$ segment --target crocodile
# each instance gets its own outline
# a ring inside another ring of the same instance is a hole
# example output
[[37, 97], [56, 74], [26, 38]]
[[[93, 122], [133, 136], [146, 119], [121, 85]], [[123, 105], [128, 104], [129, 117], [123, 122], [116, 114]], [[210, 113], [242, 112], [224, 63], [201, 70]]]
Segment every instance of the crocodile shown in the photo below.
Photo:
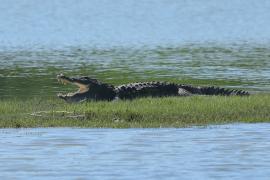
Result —
[[206, 87], [194, 86], [186, 84], [179, 84], [168, 82], [150, 81], [152, 82], [139, 82], [126, 84], [115, 86], [102, 82], [94, 78], [89, 77], [85, 76], [79, 77], [68, 77], [62, 74], [57, 75], [58, 82], [59, 81], [65, 84], [70, 83], [78, 86], [79, 88], [76, 92], [64, 94], [60, 93], [58, 95], [59, 98], [63, 99], [68, 102], [79, 102], [91, 100], [96, 101], [110, 101], [118, 99], [126, 99], [130, 100], [135, 98], [144, 97], [155, 97], [178, 96], [203, 95], [221, 95], [225, 96], [236, 95], [244, 96], [249, 95], [249, 92], [243, 90], [231, 89], [227, 89], [218, 87], [210, 86]]

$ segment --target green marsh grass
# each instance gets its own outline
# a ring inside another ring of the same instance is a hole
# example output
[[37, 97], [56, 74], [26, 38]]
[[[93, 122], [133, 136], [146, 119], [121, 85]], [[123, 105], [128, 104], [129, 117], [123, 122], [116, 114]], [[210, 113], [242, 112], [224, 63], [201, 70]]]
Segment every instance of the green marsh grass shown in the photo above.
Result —
[[246, 97], [230, 96], [232, 97], [214, 96], [202, 96], [180, 97], [152, 98], [143, 98], [130, 101], [96, 102], [90, 102], [75, 104], [69, 104], [64, 102], [57, 98], [24, 100], [20, 99], [6, 99], [0, 101], [0, 127], [4, 128], [19, 127], [107, 127], [111, 128], [162, 127], [185, 127], [197, 125], [222, 124], [226, 123], [243, 122], [249, 123], [253, 122], [270, 122], [270, 94], [259, 94]]

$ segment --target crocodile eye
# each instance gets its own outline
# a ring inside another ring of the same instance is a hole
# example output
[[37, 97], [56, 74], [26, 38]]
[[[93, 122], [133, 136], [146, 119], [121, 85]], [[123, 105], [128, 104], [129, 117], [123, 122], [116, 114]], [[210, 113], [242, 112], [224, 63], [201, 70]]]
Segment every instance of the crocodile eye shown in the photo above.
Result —
[[90, 78], [85, 76], [86, 77], [82, 77], [83, 80], [90, 80]]

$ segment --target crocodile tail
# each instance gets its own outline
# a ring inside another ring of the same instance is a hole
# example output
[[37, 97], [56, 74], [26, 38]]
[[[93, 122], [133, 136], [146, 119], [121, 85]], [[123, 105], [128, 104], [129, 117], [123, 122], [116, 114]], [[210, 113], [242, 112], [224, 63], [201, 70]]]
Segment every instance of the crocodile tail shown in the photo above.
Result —
[[249, 92], [242, 90], [233, 89], [229, 89], [217, 87], [212, 86], [210, 87], [196, 87], [188, 85], [179, 85], [178, 87], [186, 90], [193, 94], [208, 95], [221, 95], [226, 96], [235, 95], [244, 96], [249, 95]]
[[237, 95], [242, 96], [249, 95], [249, 93], [247, 91], [234, 89], [228, 89], [217, 87], [211, 86], [213, 87], [200, 87], [201, 91], [202, 94], [207, 95], [225, 95], [223, 96]]

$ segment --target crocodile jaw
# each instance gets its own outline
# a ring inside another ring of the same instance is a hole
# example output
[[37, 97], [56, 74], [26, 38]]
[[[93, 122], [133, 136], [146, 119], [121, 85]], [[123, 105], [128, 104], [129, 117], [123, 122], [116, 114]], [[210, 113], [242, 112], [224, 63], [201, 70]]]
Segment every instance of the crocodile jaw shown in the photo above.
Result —
[[76, 92], [64, 94], [62, 93], [57, 94], [58, 97], [65, 100], [65, 101], [70, 102], [80, 102], [85, 100], [85, 97], [82, 95], [89, 90], [89, 85], [83, 84], [79, 82], [78, 81], [76, 78], [70, 78], [61, 74], [59, 75], [57, 75], [57, 80], [61, 83], [65, 85], [69, 83], [69, 84], [73, 84], [79, 87], [79, 88]]

